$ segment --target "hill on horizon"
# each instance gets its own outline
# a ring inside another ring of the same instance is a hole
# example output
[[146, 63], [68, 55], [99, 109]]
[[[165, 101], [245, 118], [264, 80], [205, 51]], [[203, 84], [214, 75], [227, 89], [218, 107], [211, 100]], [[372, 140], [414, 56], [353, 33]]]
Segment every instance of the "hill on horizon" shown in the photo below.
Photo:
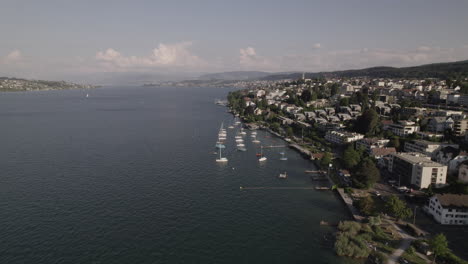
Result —
[[227, 72], [213, 73], [201, 75], [198, 79], [199, 80], [227, 80], [225, 81], [234, 80], [242, 80], [259, 79], [263, 78], [267, 76], [272, 75], [272, 73], [259, 71], [230, 71], [232, 72]]
[[[340, 77], [359, 77], [382, 78], [439, 78], [444, 79], [449, 77], [454, 78], [461, 76], [468, 77], [468, 60], [454, 62], [438, 63], [407, 67], [389, 67], [383, 66], [349, 70], [325, 72], [318, 72], [314, 73], [306, 72], [304, 77], [309, 78], [325, 77], [327, 78]], [[264, 80], [298, 79], [302, 77], [303, 72], [295, 72], [297, 73], [281, 74], [272, 74], [262, 78]]]

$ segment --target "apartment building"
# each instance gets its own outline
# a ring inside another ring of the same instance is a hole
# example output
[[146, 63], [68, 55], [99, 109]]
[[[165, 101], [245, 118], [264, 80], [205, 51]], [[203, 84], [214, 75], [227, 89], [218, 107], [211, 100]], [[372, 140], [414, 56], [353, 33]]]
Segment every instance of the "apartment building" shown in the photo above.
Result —
[[447, 166], [433, 161], [427, 156], [420, 153], [412, 152], [410, 153], [400, 153], [390, 154], [390, 158], [388, 166], [388, 170], [397, 177], [400, 186], [413, 186], [420, 189], [424, 188], [428, 188], [431, 184], [435, 184], [436, 187], [440, 187], [446, 184]]
[[326, 136], [325, 134], [325, 139], [335, 144], [347, 144], [361, 139], [364, 138], [364, 135], [358, 133], [354, 133], [343, 131], [327, 131]]
[[423, 140], [414, 140], [410, 142], [406, 142], [404, 146], [404, 150], [407, 152], [416, 152], [427, 155], [428, 156], [433, 157], [434, 154], [441, 149], [448, 146], [458, 149], [459, 147], [458, 145], [454, 144], [442, 143], [438, 142], [434, 142]]
[[406, 136], [414, 133], [420, 130], [420, 127], [413, 122], [407, 121], [399, 121], [399, 123], [390, 124], [385, 128], [390, 131], [394, 134], [398, 136]]

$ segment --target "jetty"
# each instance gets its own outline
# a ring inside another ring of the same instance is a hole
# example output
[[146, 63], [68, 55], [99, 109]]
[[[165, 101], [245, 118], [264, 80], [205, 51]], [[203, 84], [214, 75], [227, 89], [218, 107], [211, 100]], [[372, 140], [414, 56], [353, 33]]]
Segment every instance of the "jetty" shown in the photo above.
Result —
[[261, 187], [245, 187], [241, 186], [240, 189], [241, 190], [315, 190], [315, 187], [272, 187], [267, 186]]
[[328, 172], [321, 170], [305, 170], [305, 173], [320, 174], [325, 174]]
[[315, 189], [316, 190], [331, 190], [331, 188], [329, 187], [320, 186], [316, 186]]
[[328, 181], [328, 177], [325, 175], [314, 175], [310, 177], [312, 179], [310, 180], [317, 181]]

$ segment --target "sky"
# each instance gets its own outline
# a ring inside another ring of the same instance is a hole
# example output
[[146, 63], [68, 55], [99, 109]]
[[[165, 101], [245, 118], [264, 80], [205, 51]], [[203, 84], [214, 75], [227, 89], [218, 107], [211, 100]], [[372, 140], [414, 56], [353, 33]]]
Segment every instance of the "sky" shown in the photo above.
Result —
[[286, 1], [240, 0], [231, 1], [217, 0], [180, 1], [136, 0], [129, 1], [109, 0], [55, 0], [0, 0], [0, 76], [10, 76], [41, 79], [73, 79], [112, 73], [152, 73], [164, 75], [195, 75], [201, 73], [246, 70], [275, 72], [294, 71], [304, 71], [313, 72], [352, 69], [376, 66], [411, 66], [430, 63], [455, 61], [468, 59], [468, 0], [343, 0], [309, 1], [293, 0]]

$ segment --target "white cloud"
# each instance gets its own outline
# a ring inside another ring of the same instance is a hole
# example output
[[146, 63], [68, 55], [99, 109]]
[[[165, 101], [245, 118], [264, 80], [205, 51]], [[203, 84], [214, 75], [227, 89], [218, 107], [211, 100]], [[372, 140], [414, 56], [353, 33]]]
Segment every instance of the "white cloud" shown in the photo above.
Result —
[[155, 47], [148, 56], [139, 57], [135, 56], [125, 56], [113, 48], [109, 48], [106, 50], [97, 52], [95, 59], [103, 63], [108, 67], [115, 67], [124, 69], [135, 68], [169, 67], [185, 68], [205, 66], [206, 64], [203, 60], [189, 51], [189, 47], [193, 44], [190, 42], [180, 42], [182, 43], [168, 44], [160, 43], [156, 49]]
[[314, 50], [315, 49], [320, 49], [321, 48], [321, 44], [320, 43], [316, 43], [312, 46]]
[[276, 69], [276, 65], [275, 64], [271, 62], [271, 60], [264, 57], [258, 55], [253, 47], [249, 47], [245, 48], [241, 48], [240, 50], [240, 54], [239, 61], [241, 68], [248, 70], [271, 70]]
[[16, 49], [7, 54], [3, 59], [0, 59], [0, 62], [5, 63], [11, 63], [20, 61], [22, 58], [22, 54], [20, 50]]
[[417, 51], [424, 52], [431, 51], [432, 49], [431, 47], [427, 46], [419, 46], [417, 49]]

